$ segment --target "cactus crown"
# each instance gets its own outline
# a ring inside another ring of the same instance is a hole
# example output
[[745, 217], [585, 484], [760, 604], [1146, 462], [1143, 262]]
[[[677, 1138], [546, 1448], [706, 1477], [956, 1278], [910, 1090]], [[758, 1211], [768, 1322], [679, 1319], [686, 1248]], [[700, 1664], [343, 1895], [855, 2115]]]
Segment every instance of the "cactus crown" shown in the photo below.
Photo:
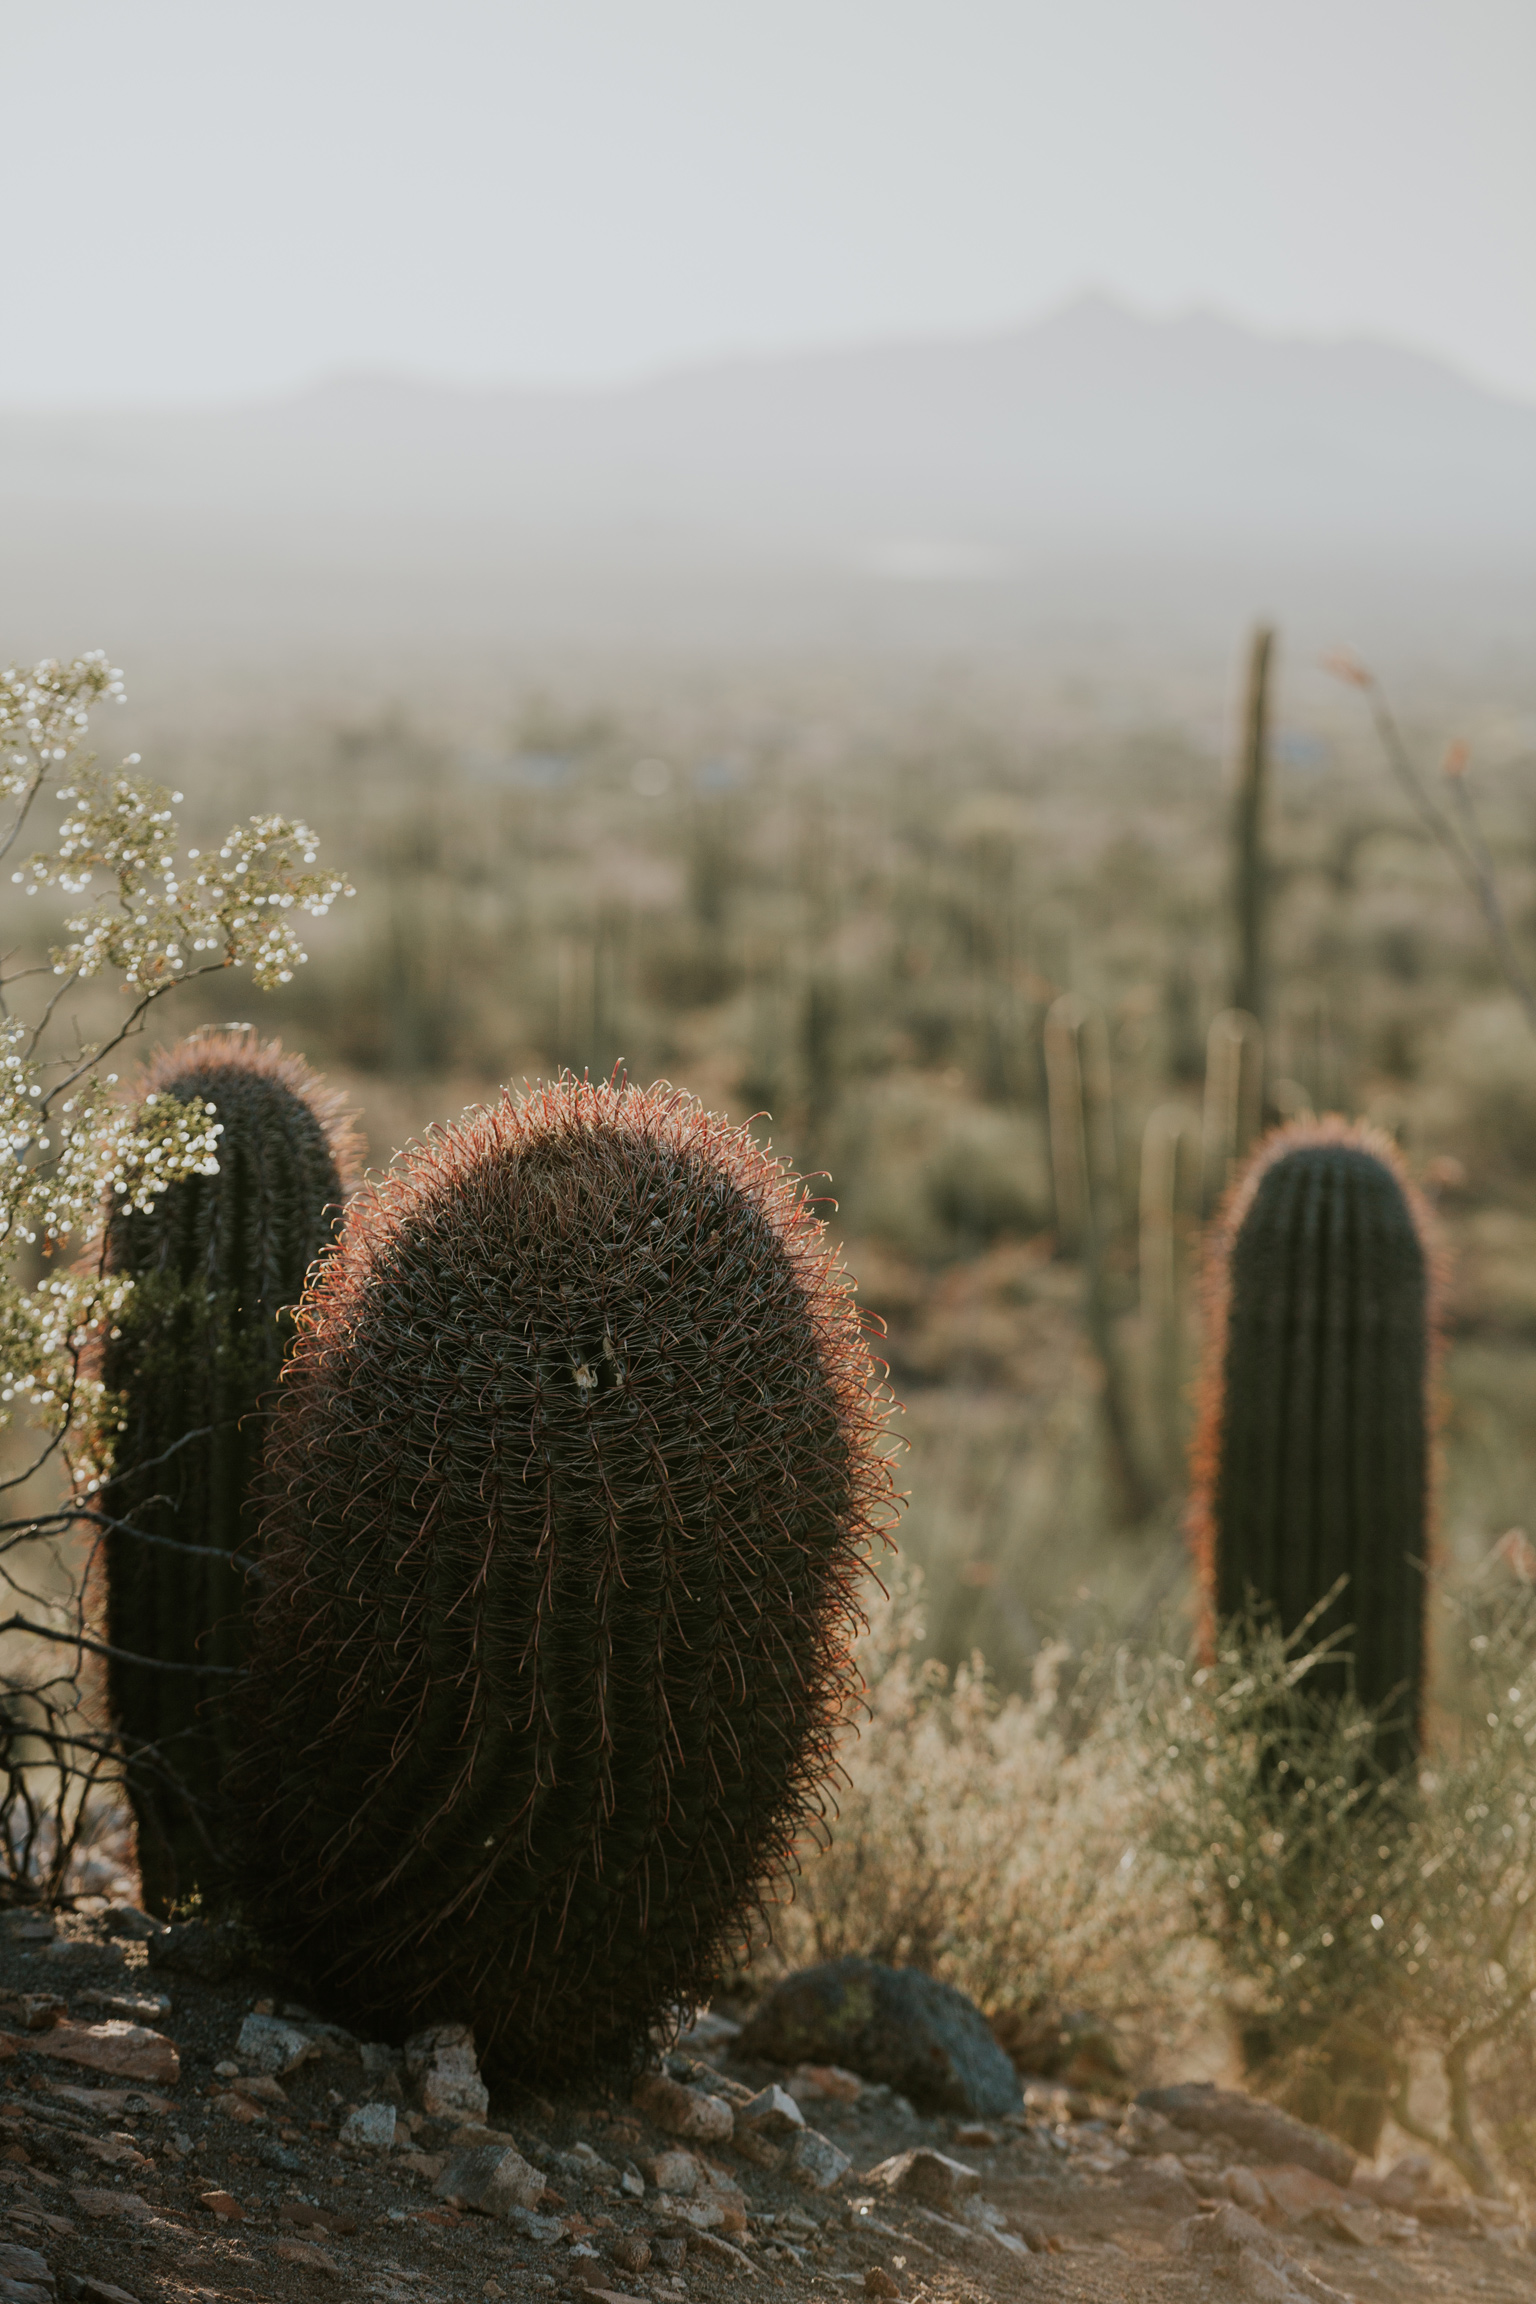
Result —
[[145, 1897], [158, 1908], [217, 1878], [215, 1819], [227, 1728], [218, 1673], [241, 1662], [241, 1569], [174, 1549], [178, 1543], [235, 1555], [256, 1532], [250, 1509], [264, 1432], [259, 1405], [274, 1390], [308, 1269], [332, 1236], [340, 1203], [355, 1176], [354, 1137], [336, 1099], [298, 1058], [240, 1031], [199, 1034], [157, 1055], [144, 1074], [139, 1093], [206, 1099], [222, 1122], [217, 1173], [178, 1181], [146, 1212], [108, 1213], [102, 1247], [107, 1269], [133, 1275], [135, 1290], [99, 1361], [106, 1394], [98, 1452], [112, 1464], [101, 1502], [110, 1522], [104, 1548], [109, 1665], [108, 1702], [125, 1747]]
[[317, 1227], [324, 1208], [336, 1210], [358, 1181], [359, 1145], [354, 1126], [339, 1097], [297, 1056], [238, 1027], [197, 1033], [153, 1056], [139, 1083], [139, 1101], [152, 1094], [202, 1099], [215, 1106], [223, 1127], [217, 1176], [194, 1176], [172, 1187], [148, 1213], [109, 1214], [106, 1227], [107, 1268], [143, 1277], [165, 1273], [186, 1284], [200, 1271], [215, 1288], [237, 1282], [245, 1304], [266, 1319], [297, 1303], [318, 1245]]
[[242, 1788], [260, 1864], [248, 1887], [253, 1911], [333, 2002], [397, 2033], [442, 2013], [471, 2018], [489, 2061], [547, 2073], [641, 2047], [651, 2024], [701, 1990], [805, 1825], [820, 1816], [850, 1693], [858, 1582], [892, 1495], [879, 1396], [852, 1293], [799, 1181], [754, 1142], [674, 1090], [565, 1079], [436, 1131], [354, 1199], [342, 1241], [306, 1302], [272, 1437], [264, 1567]]
[[1424, 1671], [1426, 1567], [1431, 1539], [1434, 1473], [1433, 1416], [1441, 1268], [1432, 1221], [1390, 1138], [1366, 1124], [1333, 1118], [1297, 1122], [1272, 1132], [1235, 1183], [1216, 1221], [1209, 1260], [1206, 1364], [1193, 1459], [1192, 1525], [1208, 1631], [1254, 1602], [1272, 1609], [1283, 1631], [1295, 1630], [1344, 1576], [1347, 1588], [1318, 1621], [1318, 1634], [1349, 1624], [1354, 1687], [1366, 1705], [1387, 1705], [1395, 1722], [1382, 1738], [1382, 1759], [1399, 1766], [1416, 1751]]

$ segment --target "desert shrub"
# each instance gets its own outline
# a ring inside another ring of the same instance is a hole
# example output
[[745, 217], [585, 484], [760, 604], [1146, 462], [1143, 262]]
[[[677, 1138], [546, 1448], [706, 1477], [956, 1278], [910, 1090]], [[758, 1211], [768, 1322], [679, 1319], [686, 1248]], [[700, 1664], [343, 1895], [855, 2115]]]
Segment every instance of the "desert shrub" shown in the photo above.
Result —
[[924, 1631], [918, 1581], [913, 1577], [878, 1612], [861, 1654], [867, 1682], [867, 1719], [843, 1744], [846, 1784], [829, 1844], [806, 1854], [793, 1902], [776, 1913], [764, 1968], [852, 1954], [923, 1968], [965, 1990], [1002, 2029], [1044, 2007], [1073, 2007], [1115, 2024], [1136, 2063], [1154, 2038], [1174, 2035], [1200, 1994], [1173, 1868], [1148, 1846], [1148, 1781], [1137, 1725], [1139, 1697], [1112, 1675], [1094, 1704], [1058, 1644], [1039, 1650], [1029, 1694], [999, 1699], [979, 1657], [952, 1674], [918, 1655]]
[[[1349, 2121], [1351, 2099], [1386, 2085], [1399, 2126], [1443, 2152], [1479, 2192], [1498, 2190], [1498, 2157], [1517, 2178], [1536, 2171], [1531, 2052], [1536, 2040], [1536, 1594], [1506, 1587], [1448, 1603], [1461, 1711], [1438, 1720], [1425, 1766], [1392, 1778], [1378, 1764], [1380, 1717], [1322, 1685], [1343, 1634], [1308, 1649], [1305, 1626], [1286, 1638], [1268, 1621], [1229, 1625], [1210, 1664], [1197, 1669], [1170, 1663], [1149, 1677], [1144, 1745], [1156, 1784], [1155, 1850], [1185, 1884], [1192, 1929], [1218, 1953], [1229, 2012], [1254, 2051], [1258, 2084], [1305, 2114], [1326, 2105], [1333, 2123]], [[1416, 2100], [1412, 2074], [1426, 2058], [1440, 2069], [1448, 2116], [1437, 2128]]]

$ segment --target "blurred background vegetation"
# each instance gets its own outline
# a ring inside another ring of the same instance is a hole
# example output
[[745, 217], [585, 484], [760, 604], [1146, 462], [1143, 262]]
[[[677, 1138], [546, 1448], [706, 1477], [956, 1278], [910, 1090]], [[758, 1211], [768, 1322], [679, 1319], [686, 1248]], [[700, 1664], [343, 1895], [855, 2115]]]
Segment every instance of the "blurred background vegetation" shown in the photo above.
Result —
[[[1036, 1649], [1146, 1629], [1182, 1596], [1179, 1466], [1168, 1428], [1169, 1341], [1137, 1262], [1143, 1140], [1149, 1115], [1184, 1106], [1198, 1141], [1211, 1021], [1231, 1006], [1239, 961], [1233, 918], [1234, 739], [1213, 714], [1128, 711], [1105, 693], [1025, 698], [962, 672], [918, 685], [852, 669], [667, 676], [652, 664], [644, 679], [573, 672], [562, 689], [507, 696], [457, 680], [448, 706], [422, 667], [402, 669], [396, 706], [191, 703], [140, 732], [147, 770], [183, 789], [190, 838], [258, 807], [303, 812], [359, 890], [312, 938], [313, 961], [289, 989], [243, 1008], [347, 1088], [377, 1165], [434, 1119], [560, 1066], [668, 1078], [758, 1129], [803, 1169], [827, 1172], [828, 1213], [869, 1310], [884, 1320], [910, 1499], [899, 1542], [926, 1577], [927, 1651], [953, 1666], [979, 1646], [1003, 1689], [1027, 1688]], [[1511, 1526], [1536, 1527], [1536, 1047], [1494, 969], [1474, 909], [1379, 761], [1359, 698], [1286, 663], [1282, 647], [1266, 840], [1271, 936], [1268, 1066], [1271, 1111], [1342, 1108], [1388, 1125], [1438, 1205], [1454, 1252], [1441, 1546], [1448, 1567], [1469, 1570]], [[1471, 739], [1478, 798], [1517, 945], [1536, 941], [1536, 724], [1503, 701], [1416, 695], [1408, 739], [1432, 776], [1448, 733]], [[1095, 1352], [1078, 1245], [1058, 1231], [1050, 1146], [1045, 1019], [1067, 992], [1079, 996], [1113, 1094], [1094, 1122], [1102, 1330]], [[1198, 1349], [1197, 1210], [1178, 1213], [1175, 1401]], [[1104, 1353], [1122, 1385], [1136, 1480], [1128, 1487], [1105, 1443]], [[236, 1013], [237, 982], [223, 977], [170, 1005], [166, 1031]], [[49, 919], [7, 888], [7, 937], [44, 943]]]

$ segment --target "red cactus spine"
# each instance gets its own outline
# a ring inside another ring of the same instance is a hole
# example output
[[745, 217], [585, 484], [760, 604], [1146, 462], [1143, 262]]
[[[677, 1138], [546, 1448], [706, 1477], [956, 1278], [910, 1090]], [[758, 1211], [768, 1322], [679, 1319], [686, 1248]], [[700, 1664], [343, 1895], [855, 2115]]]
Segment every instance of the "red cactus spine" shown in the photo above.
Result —
[[697, 1996], [824, 1799], [850, 1691], [859, 1581], [891, 1503], [882, 1400], [852, 1295], [799, 1181], [753, 1142], [677, 1092], [567, 1079], [433, 1133], [353, 1201], [341, 1243], [306, 1301], [270, 1444], [264, 1591], [256, 1615], [246, 1748], [233, 1782], [245, 1806], [250, 1914], [328, 2002], [396, 2035], [438, 2015], [472, 2021], [489, 2066], [548, 2075], [635, 2053], [664, 2012]]

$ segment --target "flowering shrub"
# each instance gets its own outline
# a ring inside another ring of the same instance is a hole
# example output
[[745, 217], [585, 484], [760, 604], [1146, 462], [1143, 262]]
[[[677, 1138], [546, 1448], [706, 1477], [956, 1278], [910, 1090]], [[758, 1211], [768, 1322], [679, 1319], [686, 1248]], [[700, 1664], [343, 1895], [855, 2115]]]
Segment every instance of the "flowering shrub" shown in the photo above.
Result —
[[[306, 957], [298, 931], [302, 916], [321, 917], [349, 889], [342, 875], [316, 869], [316, 839], [305, 825], [268, 815], [233, 828], [215, 853], [180, 852], [172, 794], [138, 773], [138, 755], [104, 771], [84, 749], [93, 705], [123, 699], [122, 676], [99, 653], [0, 672], [0, 824], [0, 862], [14, 857], [50, 798], [65, 806], [55, 847], [29, 854], [10, 876], [29, 896], [50, 887], [92, 900], [68, 916], [46, 967], [0, 965], [0, 1423], [27, 1409], [38, 1443], [0, 1485], [11, 1497], [50, 1462], [65, 1474], [65, 1495], [52, 1513], [0, 1520], [0, 1577], [24, 1605], [0, 1621], [0, 1631], [28, 1642], [21, 1667], [0, 1678], [0, 1878], [57, 1888], [91, 1788], [111, 1762], [110, 1744], [80, 1724], [79, 1660], [98, 1646], [85, 1630], [83, 1570], [68, 1540], [93, 1519], [98, 1475], [81, 1443], [93, 1409], [92, 1345], [122, 1312], [130, 1285], [86, 1252], [108, 1204], [146, 1210], [171, 1182], [217, 1171], [219, 1124], [206, 1103], [150, 1096], [132, 1116], [119, 1107], [112, 1057], [140, 1030], [151, 1007], [181, 982], [224, 968], [247, 968], [259, 989], [287, 982]], [[106, 972], [119, 976], [126, 1003], [102, 1041], [87, 1046], [62, 1039], [56, 1022], [75, 987]], [[52, 1798], [40, 1797], [35, 1776], [44, 1758], [58, 1778]], [[48, 1657], [59, 1646], [74, 1650], [73, 1669], [61, 1674]], [[67, 1596], [51, 1605], [38, 1595], [40, 1581]], [[38, 1544], [56, 1555], [40, 1578]]]

